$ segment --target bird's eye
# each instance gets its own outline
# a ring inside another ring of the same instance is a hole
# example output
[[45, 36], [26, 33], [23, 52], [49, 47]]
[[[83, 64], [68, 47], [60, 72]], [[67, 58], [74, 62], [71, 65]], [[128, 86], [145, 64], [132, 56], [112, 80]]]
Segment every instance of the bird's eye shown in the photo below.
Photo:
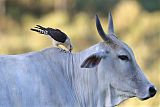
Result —
[[118, 58], [122, 60], [127, 61], [129, 60], [128, 56], [124, 55], [119, 55]]

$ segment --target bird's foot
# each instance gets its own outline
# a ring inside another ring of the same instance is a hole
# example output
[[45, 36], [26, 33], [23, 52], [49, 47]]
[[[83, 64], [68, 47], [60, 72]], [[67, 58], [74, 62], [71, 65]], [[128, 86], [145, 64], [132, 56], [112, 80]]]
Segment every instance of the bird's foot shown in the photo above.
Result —
[[61, 48], [57, 48], [61, 51], [59, 52], [65, 52], [66, 54], [67, 51]]

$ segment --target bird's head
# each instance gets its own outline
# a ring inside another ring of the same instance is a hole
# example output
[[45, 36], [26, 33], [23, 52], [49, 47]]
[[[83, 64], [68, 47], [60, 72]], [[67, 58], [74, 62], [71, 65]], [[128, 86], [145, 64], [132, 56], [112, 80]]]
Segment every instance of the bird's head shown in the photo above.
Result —
[[73, 50], [73, 46], [70, 39], [68, 37], [64, 44], [65, 47], [71, 52]]

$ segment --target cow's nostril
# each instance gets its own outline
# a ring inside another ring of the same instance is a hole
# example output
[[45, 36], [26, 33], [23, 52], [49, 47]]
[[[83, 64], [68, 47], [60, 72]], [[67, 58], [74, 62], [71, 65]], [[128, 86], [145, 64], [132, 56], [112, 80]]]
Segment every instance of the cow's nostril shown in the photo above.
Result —
[[149, 93], [151, 98], [152, 97], [156, 94], [157, 90], [152, 86], [149, 88]]

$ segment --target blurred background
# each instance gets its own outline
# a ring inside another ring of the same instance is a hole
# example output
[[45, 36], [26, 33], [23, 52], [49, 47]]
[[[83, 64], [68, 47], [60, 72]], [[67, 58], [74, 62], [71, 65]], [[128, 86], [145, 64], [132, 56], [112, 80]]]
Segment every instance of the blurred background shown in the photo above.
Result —
[[[40, 50], [51, 46], [52, 44], [51, 40], [45, 36], [39, 34], [30, 30], [33, 27], [38, 24], [48, 27], [58, 28], [65, 32], [70, 37], [72, 42], [74, 46], [74, 52], [78, 52], [93, 45], [100, 41], [102, 41], [98, 34], [96, 30], [95, 23], [95, 14], [98, 14], [101, 20], [103, 27], [107, 30], [108, 11], [112, 11], [114, 21], [115, 29], [117, 36], [129, 45], [133, 50], [135, 54], [137, 61], [141, 67], [148, 78], [152, 82], [156, 85], [157, 89], [160, 90], [160, 0], [0, 0], [0, 54], [19, 54], [27, 52]], [[160, 107], [160, 95], [159, 91], [155, 97], [145, 101], [141, 101], [136, 98], [130, 99], [122, 103], [119, 107]]]

